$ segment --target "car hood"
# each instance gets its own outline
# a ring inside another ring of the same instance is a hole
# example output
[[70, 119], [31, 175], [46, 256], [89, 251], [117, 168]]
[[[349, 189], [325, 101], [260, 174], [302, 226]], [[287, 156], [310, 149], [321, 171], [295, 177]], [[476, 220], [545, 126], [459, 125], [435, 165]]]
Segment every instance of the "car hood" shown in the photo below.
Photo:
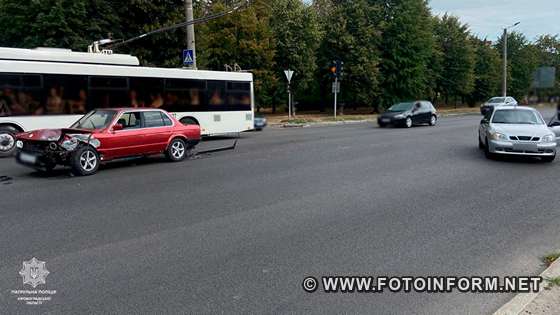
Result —
[[62, 134], [90, 134], [93, 132], [90, 130], [77, 129], [67, 128], [62, 129], [44, 129], [31, 131], [18, 134], [17, 138], [23, 140], [42, 141], [60, 141]]
[[537, 137], [535, 136], [541, 137], [548, 134], [550, 134], [553, 132], [545, 125], [534, 125], [512, 124], [493, 124], [492, 127], [495, 131], [505, 134], [509, 136], [530, 136]]

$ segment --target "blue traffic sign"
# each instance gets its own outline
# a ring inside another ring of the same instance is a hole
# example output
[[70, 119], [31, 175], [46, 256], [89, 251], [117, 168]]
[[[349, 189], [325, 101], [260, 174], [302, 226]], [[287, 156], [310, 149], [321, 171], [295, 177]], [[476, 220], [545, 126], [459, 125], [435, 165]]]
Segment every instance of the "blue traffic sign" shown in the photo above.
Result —
[[193, 50], [183, 50], [183, 54], [182, 58], [183, 62], [183, 65], [188, 66], [194, 65], [194, 54]]

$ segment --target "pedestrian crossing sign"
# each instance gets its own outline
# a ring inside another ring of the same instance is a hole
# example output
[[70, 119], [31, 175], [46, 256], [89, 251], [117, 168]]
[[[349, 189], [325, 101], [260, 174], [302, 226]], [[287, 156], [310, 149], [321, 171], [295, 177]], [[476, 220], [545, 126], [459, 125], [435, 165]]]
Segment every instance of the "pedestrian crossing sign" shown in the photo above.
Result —
[[183, 56], [182, 58], [184, 67], [185, 66], [190, 66], [194, 64], [194, 55], [193, 50], [183, 50]]

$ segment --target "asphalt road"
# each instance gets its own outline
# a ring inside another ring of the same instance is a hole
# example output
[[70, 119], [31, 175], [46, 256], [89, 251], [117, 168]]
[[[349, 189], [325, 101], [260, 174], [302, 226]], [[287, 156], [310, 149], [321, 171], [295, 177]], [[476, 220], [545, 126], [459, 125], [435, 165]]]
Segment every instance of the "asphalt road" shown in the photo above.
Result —
[[[459, 275], [538, 275], [543, 269], [539, 257], [557, 248], [560, 241], [559, 189], [560, 160], [550, 164], [529, 160], [488, 161], [477, 148], [476, 130], [480, 116], [444, 117], [437, 127], [417, 127], [410, 129], [380, 129], [369, 124], [293, 129], [268, 129], [261, 133], [244, 133], [236, 151], [216, 153], [173, 165], [158, 158], [140, 162], [114, 164], [103, 168], [96, 176], [84, 178], [71, 177], [64, 169], [47, 178], [4, 158], [0, 164], [0, 218], [0, 314], [36, 312], [71, 313], [301, 313], [449, 314], [453, 313], [490, 314], [514, 295], [510, 294], [424, 294], [420, 293], [346, 294], [305, 293], [300, 285], [305, 276], [339, 275]], [[57, 290], [50, 301], [40, 306], [23, 305], [10, 290], [27, 289], [18, 273], [24, 261], [34, 257], [45, 262], [50, 273], [41, 289]], [[222, 143], [214, 141], [203, 145], [209, 147]]]

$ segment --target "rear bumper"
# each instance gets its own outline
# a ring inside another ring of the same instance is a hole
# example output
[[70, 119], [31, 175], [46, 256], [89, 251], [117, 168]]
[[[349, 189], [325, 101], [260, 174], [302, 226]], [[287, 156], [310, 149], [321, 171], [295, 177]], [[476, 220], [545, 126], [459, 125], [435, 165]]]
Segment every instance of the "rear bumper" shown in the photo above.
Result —
[[[491, 153], [507, 155], [537, 156], [555, 156], [556, 154], [557, 147], [556, 143], [536, 143], [536, 150], [521, 150], [515, 147], [515, 143], [510, 141], [506, 141], [488, 140], [489, 150]], [[524, 144], [534, 144], [532, 143], [524, 142]]]
[[377, 121], [379, 125], [404, 125], [406, 120], [406, 118], [402, 118], [386, 117], [378, 117]]

